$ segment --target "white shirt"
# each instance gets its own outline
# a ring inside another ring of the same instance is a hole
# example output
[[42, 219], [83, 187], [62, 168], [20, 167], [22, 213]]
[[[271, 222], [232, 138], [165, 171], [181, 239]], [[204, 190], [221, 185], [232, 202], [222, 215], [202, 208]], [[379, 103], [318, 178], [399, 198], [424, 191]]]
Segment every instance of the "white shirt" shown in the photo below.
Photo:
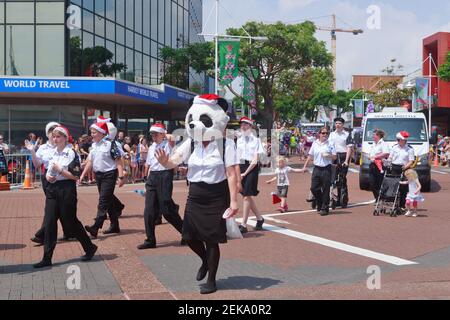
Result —
[[87, 159], [88, 161], [92, 161], [93, 167], [93, 172], [99, 172], [103, 173], [111, 171], [117, 169], [116, 161], [112, 158], [111, 153], [111, 142], [105, 138], [100, 141], [100, 142], [92, 144], [92, 148]]
[[390, 152], [389, 145], [382, 139], [380, 139], [378, 143], [376, 143], [374, 142], [371, 148], [370, 153], [370, 158], [374, 158], [377, 154], [389, 154]]
[[163, 171], [167, 170], [166, 168], [159, 163], [155, 156], [155, 151], [158, 149], [162, 149], [164, 150], [166, 154], [170, 156], [172, 149], [169, 142], [165, 139], [162, 143], [158, 144], [155, 142], [151, 145], [148, 151], [146, 162], [146, 163], [150, 168], [151, 171]]
[[251, 162], [254, 158], [257, 153], [259, 155], [265, 153], [260, 139], [252, 134], [253, 135], [247, 136], [241, 136], [237, 141], [237, 152], [238, 160], [243, 160]]
[[414, 149], [408, 145], [407, 145], [403, 148], [398, 145], [398, 144], [392, 147], [389, 159], [393, 162], [391, 164], [404, 166], [410, 162], [415, 160], [415, 158]]
[[349, 138], [349, 133], [344, 130], [342, 130], [339, 134], [337, 130], [330, 134], [329, 140], [332, 145], [333, 143], [337, 153], [347, 153], [348, 148], [353, 146], [351, 145], [353, 144], [347, 144], [348, 136]]
[[5, 155], [8, 153], [9, 153], [9, 148], [7, 144], [5, 143], [0, 143], [0, 150], [3, 150]]
[[330, 140], [328, 140], [323, 143], [320, 142], [320, 140], [316, 140], [313, 144], [309, 152], [309, 156], [313, 156], [314, 160], [314, 165], [320, 167], [326, 167], [332, 164], [333, 162], [332, 158], [328, 159], [324, 158], [323, 153], [327, 153], [331, 155], [336, 155], [336, 151], [333, 144], [328, 141]]
[[52, 157], [55, 151], [55, 146], [51, 145], [48, 141], [46, 144], [40, 146], [36, 153], [36, 158], [37, 160], [40, 164], [44, 165], [45, 169], [48, 169], [49, 163], [50, 158]]
[[230, 167], [235, 165], [239, 165], [239, 161], [237, 157], [236, 148], [234, 141], [230, 139], [226, 139], [225, 152], [225, 166], [222, 157], [223, 154], [221, 145], [219, 149], [218, 143], [222, 143], [222, 140], [214, 141], [212, 142], [205, 148], [202, 143], [196, 143], [193, 153], [191, 155], [191, 139], [187, 139], [182, 145], [177, 148], [175, 152], [181, 155], [183, 162], [188, 163], [188, 172], [187, 177], [188, 181], [194, 183], [203, 182], [209, 184], [215, 184], [220, 183], [227, 179], [225, 167]]
[[288, 173], [292, 171], [292, 168], [288, 166], [283, 167], [285, 168], [277, 168], [275, 171], [275, 172], [277, 176], [277, 185], [280, 186], [289, 186], [290, 184], [288, 176]]
[[[58, 164], [62, 170], [67, 171], [70, 165], [78, 156], [73, 149], [71, 145], [67, 145], [62, 152], [58, 152], [57, 148], [54, 148], [52, 153], [50, 155], [48, 161], [48, 169], [47, 176], [51, 176], [56, 177], [57, 181], [70, 180], [63, 176], [53, 170], [53, 165]], [[80, 170], [80, 168], [77, 169]]]

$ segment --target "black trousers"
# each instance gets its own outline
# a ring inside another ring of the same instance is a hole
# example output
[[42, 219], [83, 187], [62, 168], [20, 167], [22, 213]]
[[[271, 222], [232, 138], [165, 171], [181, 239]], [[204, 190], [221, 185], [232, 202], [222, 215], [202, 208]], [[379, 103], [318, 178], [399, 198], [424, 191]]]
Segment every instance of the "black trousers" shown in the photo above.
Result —
[[[408, 191], [408, 185], [400, 185], [399, 189], [400, 205], [401, 208], [405, 208], [406, 206], [406, 199]], [[403, 171], [403, 166], [393, 164], [392, 167], [392, 174], [394, 175], [398, 175], [398, 176], [402, 175]]]
[[375, 163], [371, 163], [369, 169], [369, 183], [371, 187], [375, 201], [378, 201], [379, 195], [384, 176], [379, 170]]
[[172, 198], [173, 186], [173, 170], [168, 170], [164, 171], [152, 171], [149, 176], [146, 183], [146, 190], [144, 216], [146, 235], [147, 237], [146, 242], [152, 243], [156, 243], [155, 228], [155, 220], [162, 214], [167, 221], [181, 234], [182, 232], [183, 222], [179, 214], [179, 206], [175, 204]]
[[[44, 239], [45, 231], [44, 227], [45, 223], [45, 212], [44, 214], [44, 218], [40, 229], [35, 233], [35, 237], [39, 239]], [[41, 182], [42, 188], [44, 192], [45, 196], [46, 196], [47, 191], [46, 191], [50, 183], [47, 181], [46, 176], [47, 171], [45, 171], [42, 176], [41, 178]], [[63, 234], [68, 237], [70, 236], [68, 232], [64, 229], [64, 225], [63, 228]]]
[[74, 181], [64, 180], [66, 181], [60, 181], [47, 186], [44, 225], [44, 260], [49, 260], [51, 261], [57, 241], [57, 221], [60, 220], [63, 227], [67, 231], [80, 242], [85, 252], [87, 252], [92, 249], [93, 245], [82, 224], [77, 218], [77, 195], [76, 182]]
[[112, 170], [104, 173], [100, 172], [95, 172], [96, 180], [97, 185], [99, 193], [99, 201], [98, 206], [97, 215], [94, 226], [100, 230], [103, 226], [104, 222], [107, 218], [108, 214], [111, 222], [111, 227], [119, 227], [118, 212], [118, 206], [114, 199], [114, 192], [118, 175], [118, 170]]
[[327, 211], [329, 210], [330, 198], [330, 191], [332, 174], [332, 170], [331, 165], [326, 167], [321, 167], [315, 166], [312, 176], [311, 185], [311, 191], [316, 199], [318, 208]]
[[347, 155], [346, 153], [338, 153], [337, 155], [337, 159], [335, 162], [336, 165], [340, 165], [338, 170], [336, 167], [333, 171], [333, 177], [332, 181], [336, 180], [336, 175], [338, 174], [337, 169], [340, 173], [342, 178], [341, 187], [338, 191], [338, 198], [340, 202], [341, 197], [341, 193], [344, 192], [346, 196], [347, 199], [345, 199], [348, 203], [348, 194], [349, 196], [348, 189], [347, 178], [348, 170], [349, 170], [348, 166], [344, 167], [343, 165], [346, 159]]

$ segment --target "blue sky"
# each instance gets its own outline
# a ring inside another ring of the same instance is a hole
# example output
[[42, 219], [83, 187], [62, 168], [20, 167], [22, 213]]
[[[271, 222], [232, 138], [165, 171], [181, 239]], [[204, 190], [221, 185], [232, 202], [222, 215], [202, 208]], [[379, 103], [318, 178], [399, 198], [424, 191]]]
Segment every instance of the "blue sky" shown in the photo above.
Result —
[[[220, 0], [221, 8], [219, 23], [221, 32], [224, 33], [227, 27], [238, 27], [247, 21], [252, 20], [267, 22], [281, 21], [286, 22], [291, 22], [323, 16], [330, 15], [334, 12], [338, 17], [338, 27], [363, 29], [365, 34], [357, 36], [338, 32], [337, 51], [338, 83], [338, 89], [348, 89], [351, 85], [351, 75], [356, 74], [378, 74], [394, 58], [405, 67], [403, 73], [407, 74], [420, 67], [422, 56], [422, 39], [427, 36], [439, 31], [450, 32], [450, 1], [444, 0], [394, 0], [375, 1], [365, 0]], [[381, 29], [369, 30], [366, 23], [370, 16], [366, 11], [371, 4], [380, 7]], [[206, 20], [214, 5], [215, 0], [204, 0], [204, 29], [206, 33], [214, 33], [215, 23], [213, 14], [208, 22]], [[322, 31], [318, 31], [316, 36], [321, 40], [326, 41], [330, 50], [330, 33]], [[331, 16], [313, 20], [318, 25], [326, 26], [331, 24]]]

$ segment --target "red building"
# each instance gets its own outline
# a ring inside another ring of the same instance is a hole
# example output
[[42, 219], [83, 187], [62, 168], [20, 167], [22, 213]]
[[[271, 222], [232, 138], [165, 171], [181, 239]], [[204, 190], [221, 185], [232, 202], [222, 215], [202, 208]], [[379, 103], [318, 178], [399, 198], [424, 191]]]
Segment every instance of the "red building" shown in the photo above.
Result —
[[[435, 103], [432, 110], [432, 124], [438, 126], [441, 134], [450, 135], [450, 83], [439, 79], [436, 77], [437, 71], [433, 64], [431, 69], [432, 81], [432, 89], [431, 93], [435, 96]], [[423, 58], [424, 60], [428, 58], [429, 54], [431, 54], [435, 63], [438, 68], [446, 62], [447, 54], [450, 50], [450, 33], [446, 32], [440, 32], [423, 39]], [[423, 76], [428, 77], [430, 74], [430, 66], [428, 61], [426, 61], [423, 66]]]

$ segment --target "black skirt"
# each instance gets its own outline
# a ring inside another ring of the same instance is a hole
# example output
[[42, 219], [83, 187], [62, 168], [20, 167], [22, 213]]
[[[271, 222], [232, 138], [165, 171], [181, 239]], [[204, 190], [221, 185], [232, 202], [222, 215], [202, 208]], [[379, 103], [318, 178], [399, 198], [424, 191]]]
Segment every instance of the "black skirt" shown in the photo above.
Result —
[[210, 244], [227, 243], [226, 228], [226, 222], [223, 218], [224, 212], [229, 208], [230, 202], [229, 188], [227, 180], [217, 184], [195, 183], [190, 184], [183, 225], [182, 239], [186, 241], [193, 240], [199, 240]]
[[[257, 165], [246, 177], [242, 179], [242, 190], [241, 194], [245, 197], [252, 196], [258, 196], [259, 193], [258, 188], [259, 170], [260, 172], [259, 165]], [[241, 173], [245, 173], [249, 166], [250, 166], [250, 162], [246, 161], [245, 163], [240, 165], [240, 167]]]

